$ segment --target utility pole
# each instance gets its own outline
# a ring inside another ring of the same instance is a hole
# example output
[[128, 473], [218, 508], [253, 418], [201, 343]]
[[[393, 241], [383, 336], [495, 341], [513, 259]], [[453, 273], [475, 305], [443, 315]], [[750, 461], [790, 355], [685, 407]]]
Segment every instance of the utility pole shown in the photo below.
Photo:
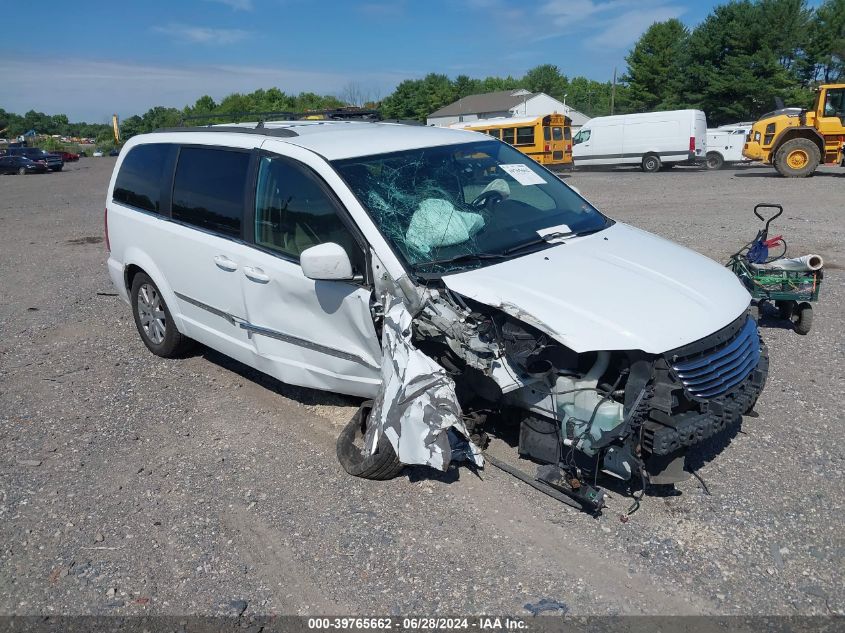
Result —
[[613, 77], [611, 96], [610, 113], [612, 115], [614, 114], [615, 104], [616, 85], [617, 77], [617, 68], [614, 66]]

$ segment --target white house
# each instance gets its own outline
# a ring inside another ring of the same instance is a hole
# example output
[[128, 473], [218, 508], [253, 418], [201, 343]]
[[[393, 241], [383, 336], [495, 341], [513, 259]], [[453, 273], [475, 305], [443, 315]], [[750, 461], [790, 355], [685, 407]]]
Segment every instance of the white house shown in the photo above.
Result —
[[571, 126], [574, 134], [590, 118], [544, 93], [533, 93], [524, 89], [515, 89], [467, 96], [430, 114], [427, 119], [427, 125], [444, 127], [455, 123], [500, 117], [527, 116], [538, 116], [556, 113], [564, 114], [572, 120]]

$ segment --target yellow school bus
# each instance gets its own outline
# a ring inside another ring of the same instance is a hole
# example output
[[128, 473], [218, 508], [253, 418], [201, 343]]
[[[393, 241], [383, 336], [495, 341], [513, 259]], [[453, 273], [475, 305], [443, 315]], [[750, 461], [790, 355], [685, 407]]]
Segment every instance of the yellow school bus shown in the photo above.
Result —
[[517, 149], [550, 169], [572, 167], [571, 119], [561, 114], [551, 114], [546, 116], [528, 117], [501, 117], [453, 124], [448, 127], [482, 132], [512, 145]]

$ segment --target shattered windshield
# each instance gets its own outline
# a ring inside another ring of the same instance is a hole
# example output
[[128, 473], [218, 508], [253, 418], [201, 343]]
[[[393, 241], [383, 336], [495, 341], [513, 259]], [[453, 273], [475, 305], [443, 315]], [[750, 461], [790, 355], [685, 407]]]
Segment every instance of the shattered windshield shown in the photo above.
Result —
[[606, 228], [611, 222], [571, 189], [528, 157], [506, 144], [496, 141], [481, 141], [473, 143], [426, 148], [338, 161], [332, 163], [368, 211], [379, 229], [412, 269], [422, 272], [445, 272], [461, 268], [482, 266], [547, 246], [546, 238], [591, 233]]

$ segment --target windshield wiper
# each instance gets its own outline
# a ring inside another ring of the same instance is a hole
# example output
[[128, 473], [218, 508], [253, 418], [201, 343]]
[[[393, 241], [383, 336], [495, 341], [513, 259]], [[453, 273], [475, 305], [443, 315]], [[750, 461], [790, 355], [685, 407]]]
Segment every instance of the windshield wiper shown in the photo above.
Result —
[[588, 229], [581, 231], [571, 231], [567, 232], [559, 231], [551, 232], [537, 237], [511, 247], [502, 252], [505, 256], [529, 247], [544, 244], [551, 244], [553, 240], [571, 237], [579, 237], [591, 234], [603, 230], [607, 226], [603, 226], [592, 229]]
[[574, 232], [566, 232], [556, 231], [539, 236], [518, 244], [503, 251], [503, 254], [508, 255], [532, 246], [551, 242], [553, 240], [568, 237], [576, 236], [578, 234]]
[[473, 261], [491, 259], [502, 259], [507, 257], [507, 252], [503, 253], [466, 253], [451, 258], [447, 258], [418, 263], [414, 265], [414, 269], [418, 269], [422, 267], [426, 267], [434, 265], [458, 263], [466, 261]]

